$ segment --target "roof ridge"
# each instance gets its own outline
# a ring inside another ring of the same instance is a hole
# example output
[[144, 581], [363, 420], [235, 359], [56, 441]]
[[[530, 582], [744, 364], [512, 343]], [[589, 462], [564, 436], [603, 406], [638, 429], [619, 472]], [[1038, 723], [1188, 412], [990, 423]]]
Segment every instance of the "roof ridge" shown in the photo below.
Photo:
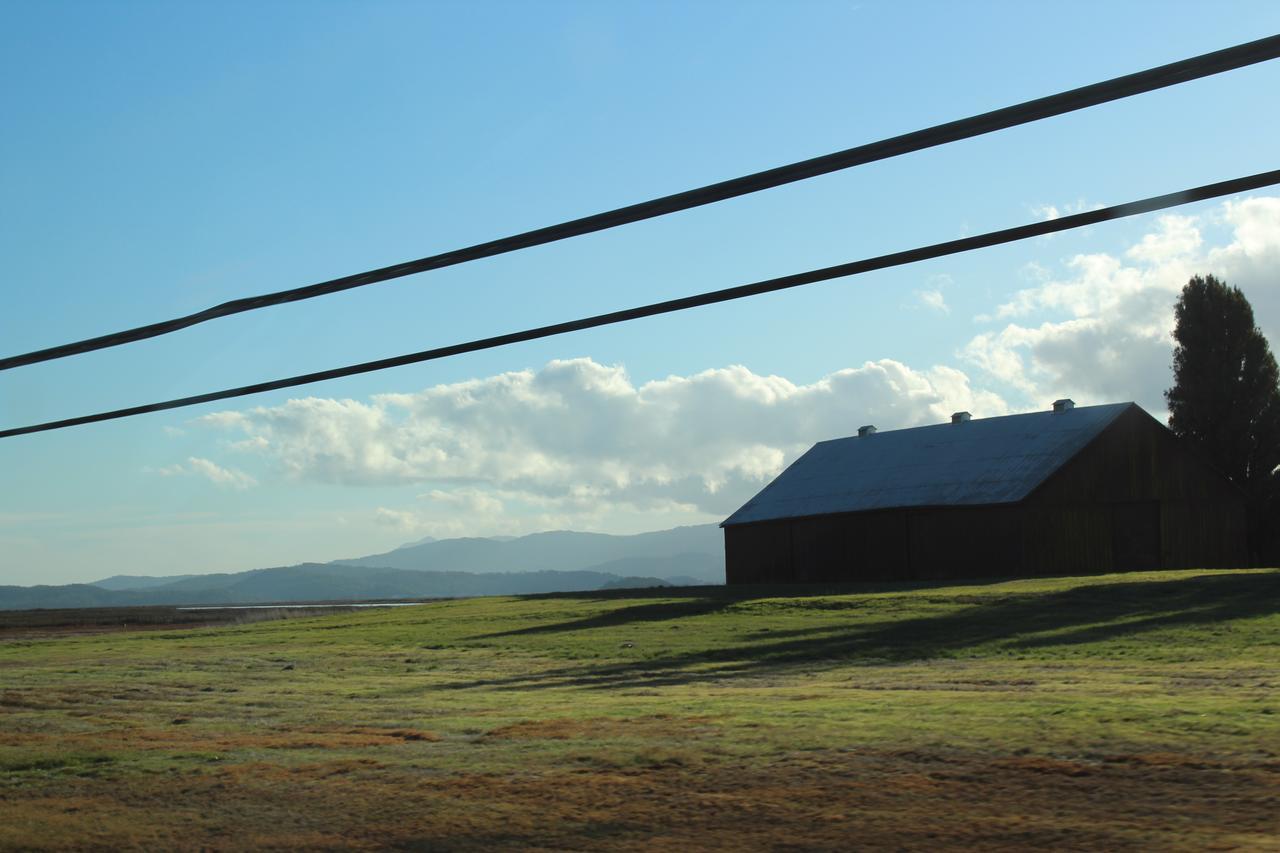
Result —
[[[973, 416], [970, 420], [963, 422], [964, 425], [986, 424], [997, 421], [1034, 416], [1060, 416], [1067, 413], [1048, 410], [1035, 410], [1033, 411], [1009, 413], [984, 417]], [[878, 429], [872, 434], [877, 437], [937, 427], [960, 426], [949, 421], [931, 423], [887, 429]], [[1075, 412], [1087, 412], [1110, 408], [1116, 409], [1117, 413], [1128, 406], [1137, 406], [1135, 401], [1098, 404], [1086, 406], [1077, 406], [1068, 411]], [[860, 438], [855, 434], [820, 440], [814, 445]]]

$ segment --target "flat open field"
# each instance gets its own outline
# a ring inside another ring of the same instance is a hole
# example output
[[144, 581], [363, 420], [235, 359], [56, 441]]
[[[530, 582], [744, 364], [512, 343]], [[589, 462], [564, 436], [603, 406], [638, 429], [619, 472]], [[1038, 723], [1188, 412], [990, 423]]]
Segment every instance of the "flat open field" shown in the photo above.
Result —
[[45, 638], [61, 635], [86, 634], [134, 630], [169, 630], [177, 628], [195, 628], [321, 615], [364, 609], [342, 604], [319, 604], [311, 605], [285, 604], [277, 607], [269, 605], [184, 608], [169, 606], [153, 606], [18, 610], [0, 610], [0, 641]]
[[933, 587], [658, 590], [438, 602], [418, 607], [228, 626], [0, 639], [0, 848], [121, 848], [738, 849], [1280, 849], [1280, 571], [1158, 573]]

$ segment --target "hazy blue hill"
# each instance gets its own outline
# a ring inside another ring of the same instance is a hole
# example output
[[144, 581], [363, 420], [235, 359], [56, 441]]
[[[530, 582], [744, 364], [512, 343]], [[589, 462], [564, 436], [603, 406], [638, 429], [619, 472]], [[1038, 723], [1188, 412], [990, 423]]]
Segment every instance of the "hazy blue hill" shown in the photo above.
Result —
[[[390, 552], [336, 561], [343, 564], [386, 567], [414, 570], [482, 572], [509, 572], [551, 570], [565, 571], [587, 569], [614, 561], [635, 558], [663, 558], [671, 560], [671, 570], [717, 582], [723, 581], [723, 535], [716, 525], [701, 525], [628, 536], [560, 531], [533, 534], [509, 540], [477, 538], [448, 539], [401, 547]], [[709, 565], [703, 556], [693, 558], [691, 567], [678, 566], [674, 558], [685, 555], [706, 555], [713, 559]]]
[[292, 601], [309, 601], [419, 597], [435, 595], [417, 573], [383, 569], [346, 567], [326, 564], [302, 564], [297, 566], [270, 568], [235, 574], [188, 579], [151, 592], [170, 599], [164, 603], [173, 603], [194, 597], [204, 601], [239, 604]]
[[636, 589], [671, 587], [675, 585], [663, 579], [651, 577], [624, 577], [605, 583], [602, 588], [606, 590], [615, 589]]
[[590, 570], [624, 577], [655, 577], [671, 581], [679, 585], [689, 585], [697, 583], [724, 583], [724, 556], [693, 552], [657, 557], [623, 557], [587, 567]]
[[252, 603], [273, 601], [371, 599], [441, 597], [593, 590], [612, 580], [616, 576], [587, 571], [473, 574], [460, 572], [428, 572], [335, 564], [304, 564], [299, 566], [268, 569], [229, 576], [230, 582], [217, 588], [197, 588], [188, 581], [153, 592], [175, 598], [195, 594], [228, 603]]
[[328, 564], [303, 564], [296, 566], [261, 569], [241, 573], [190, 577], [168, 584], [145, 589], [111, 590], [88, 584], [29, 587], [0, 587], [0, 610], [15, 609], [169, 605], [256, 604], [295, 602], [346, 601], [524, 594], [583, 591], [622, 586], [650, 586], [654, 579], [623, 578], [613, 573], [592, 570], [489, 573], [439, 572]]
[[126, 606], [136, 603], [130, 599], [134, 593], [126, 591], [114, 591], [87, 584], [73, 584], [61, 586], [42, 585], [29, 587], [11, 586], [0, 586], [0, 610], [14, 610], [23, 609]]
[[198, 595], [223, 591], [234, 588], [244, 588], [246, 584], [252, 584], [254, 578], [265, 573], [277, 573], [322, 564], [301, 564], [297, 566], [250, 570], [245, 572], [181, 576], [164, 585], [135, 591], [150, 591], [158, 594], [175, 595], [181, 594]]
[[93, 582], [93, 586], [109, 590], [144, 589], [165, 585], [188, 578], [197, 577], [197, 575], [182, 575], [153, 577], [129, 575], [118, 575]]
[[412, 547], [423, 544], [427, 544], [433, 542], [438, 541], [436, 537], [427, 536], [418, 540], [400, 545], [395, 550]]
[[[560, 531], [534, 534], [522, 537], [466, 538], [438, 540], [428, 537], [381, 554], [335, 561], [327, 564], [435, 572], [506, 573], [530, 571], [597, 571], [616, 575], [658, 577], [681, 582], [724, 583], [723, 536], [716, 525], [701, 525], [628, 536]], [[162, 577], [118, 575], [94, 582], [93, 586], [112, 591], [164, 589], [192, 594], [224, 589], [242, 582], [243, 573], [196, 575], [187, 574]]]
[[237, 573], [154, 577], [116, 575], [91, 584], [31, 587], [0, 587], [0, 609], [165, 605], [237, 604], [469, 596], [594, 590], [604, 587], [659, 583], [686, 585], [724, 582], [722, 534], [716, 525], [701, 525], [629, 536], [557, 531], [512, 538], [467, 538], [417, 541], [383, 554], [347, 560], [251, 570]]

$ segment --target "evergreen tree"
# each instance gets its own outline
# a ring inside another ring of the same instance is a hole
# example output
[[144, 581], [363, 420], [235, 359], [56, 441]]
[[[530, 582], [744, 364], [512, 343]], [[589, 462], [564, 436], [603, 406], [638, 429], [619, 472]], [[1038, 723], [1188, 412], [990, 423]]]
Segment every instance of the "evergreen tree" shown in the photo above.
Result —
[[1249, 548], [1252, 560], [1272, 562], [1280, 558], [1275, 520], [1280, 512], [1280, 478], [1275, 471], [1280, 464], [1280, 372], [1264, 336], [1255, 325], [1252, 308], [1240, 290], [1210, 276], [1192, 278], [1183, 289], [1175, 308], [1174, 386], [1164, 393], [1170, 410], [1169, 426], [1174, 433], [1197, 443], [1230, 479], [1246, 492], [1249, 510]]

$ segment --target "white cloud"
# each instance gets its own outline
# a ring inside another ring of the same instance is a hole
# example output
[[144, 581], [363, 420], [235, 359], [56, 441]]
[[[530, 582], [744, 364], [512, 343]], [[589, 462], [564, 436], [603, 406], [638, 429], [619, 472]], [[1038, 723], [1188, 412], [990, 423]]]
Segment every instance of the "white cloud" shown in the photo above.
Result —
[[815, 441], [850, 434], [866, 422], [889, 428], [945, 420], [953, 410], [966, 409], [980, 416], [1008, 411], [998, 396], [972, 388], [964, 372], [944, 366], [920, 372], [888, 359], [838, 371], [806, 386], [736, 366], [634, 385], [623, 368], [583, 358], [551, 362], [539, 371], [527, 370], [429, 388], [419, 392], [380, 395], [367, 402], [321, 398], [294, 399], [278, 406], [209, 416], [201, 421], [245, 436], [232, 447], [267, 458], [291, 479], [340, 484], [428, 486], [422, 508], [379, 511], [381, 522], [419, 530], [432, 519], [461, 516], [494, 520], [514, 511], [568, 520], [624, 508], [648, 512], [722, 514], [732, 510]]
[[[1254, 306], [1257, 322], [1273, 342], [1280, 317], [1280, 198], [1264, 197], [1223, 204], [1216, 213], [1201, 217], [1168, 215], [1158, 218], [1153, 229], [1119, 257], [1108, 254], [1077, 255], [1067, 263], [1068, 276], [1056, 278], [1038, 272], [1036, 285], [1020, 291], [993, 312], [996, 318], [1015, 319], [1002, 329], [974, 336], [961, 354], [970, 363], [1025, 394], [1036, 405], [1066, 395], [1085, 403], [1135, 399], [1157, 415], [1164, 410], [1162, 392], [1171, 382], [1173, 306], [1182, 287], [1192, 275], [1211, 273], [1242, 289]], [[1221, 223], [1232, 231], [1227, 244], [1206, 249], [1203, 230]]]
[[953, 285], [953, 279], [948, 273], [930, 275], [927, 280], [927, 289], [915, 291], [915, 296], [921, 305], [931, 310], [945, 314], [950, 313], [950, 307], [946, 302], [943, 291]]
[[1037, 220], [1044, 221], [1051, 221], [1060, 218], [1061, 214], [1058, 208], [1054, 205], [1034, 205], [1031, 209], [1033, 214]]
[[[429, 535], [436, 538], [452, 538], [470, 536], [514, 536], [559, 529], [594, 529], [607, 520], [603, 511], [549, 513], [543, 512], [482, 515], [457, 511], [456, 507], [447, 506], [419, 509], [397, 509], [378, 507], [375, 512], [375, 523], [415, 536]], [[645, 530], [709, 520], [701, 516], [690, 516], [686, 513], [673, 518], [648, 514], [640, 523], [638, 529]]]
[[250, 475], [237, 469], [222, 467], [207, 459], [196, 457], [189, 457], [185, 464], [175, 464], [157, 469], [145, 469], [161, 476], [175, 476], [194, 475], [203, 477], [218, 486], [243, 490], [257, 485], [257, 480]]
[[1031, 205], [1030, 209], [1033, 216], [1040, 221], [1052, 221], [1068, 215], [1072, 215], [1102, 208], [1103, 204], [1087, 202], [1083, 199], [1078, 199], [1074, 202], [1067, 203], [1060, 207], [1056, 205], [1048, 204]]
[[420, 522], [416, 514], [411, 512], [383, 507], [378, 507], [375, 511], [375, 519], [378, 524], [406, 531], [412, 531], [418, 529]]
[[1166, 215], [1158, 218], [1157, 222], [1158, 232], [1144, 235], [1140, 242], [1126, 251], [1126, 257], [1137, 261], [1155, 265], [1192, 255], [1201, 245], [1203, 241], [1194, 216]]
[[917, 291], [918, 299], [924, 306], [933, 310], [943, 313], [950, 313], [950, 308], [946, 303], [944, 294], [939, 290]]
[[[806, 385], [734, 366], [636, 384], [622, 368], [581, 358], [551, 362], [543, 367], [360, 400], [308, 397], [275, 406], [215, 413], [195, 422], [230, 434], [229, 451], [259, 458], [290, 480], [335, 484], [414, 487], [418, 498], [407, 506], [377, 507], [375, 521], [396, 530], [438, 536], [529, 532], [548, 528], [615, 529], [631, 518], [639, 529], [722, 518], [815, 441], [850, 434], [867, 422], [885, 429], [945, 421], [953, 410], [970, 410], [977, 418], [1007, 413], [1011, 406], [954, 366], [918, 370], [888, 358], [837, 371]], [[1189, 276], [1211, 272], [1244, 289], [1269, 335], [1280, 318], [1280, 198], [1254, 198], [1222, 205], [1209, 215], [1163, 217], [1125, 252], [1077, 255], [1061, 267], [1029, 264], [1019, 272], [1022, 289], [989, 312], [1005, 324], [970, 338], [960, 356], [1021, 398], [1018, 408], [1038, 408], [1063, 395], [1084, 403], [1136, 399], [1156, 415], [1163, 409], [1162, 392], [1170, 380], [1172, 305]], [[243, 487], [254, 482], [248, 474], [195, 458], [164, 473], [200, 474], [221, 485]], [[929, 279], [917, 298], [944, 311], [947, 279]]]
[[504, 510], [504, 501], [493, 493], [475, 488], [458, 488], [450, 490], [434, 489], [418, 497], [436, 504], [474, 514], [488, 516], [495, 516]]

